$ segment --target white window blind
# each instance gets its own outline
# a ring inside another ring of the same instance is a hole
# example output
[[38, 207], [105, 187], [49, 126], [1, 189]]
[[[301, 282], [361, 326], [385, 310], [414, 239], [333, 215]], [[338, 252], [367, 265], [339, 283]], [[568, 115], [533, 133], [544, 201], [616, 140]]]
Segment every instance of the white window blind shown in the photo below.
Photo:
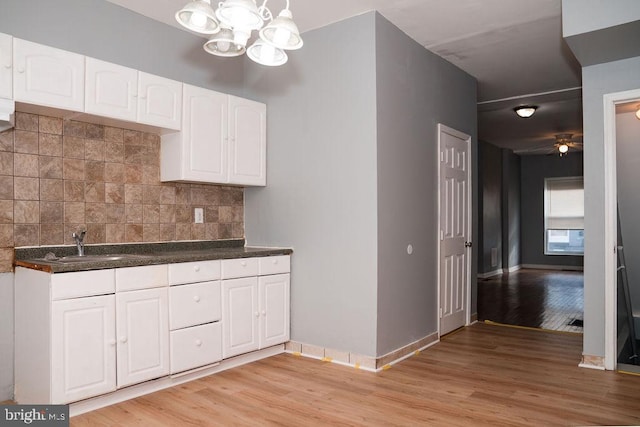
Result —
[[584, 186], [582, 177], [570, 177], [566, 178], [547, 178], [545, 181], [545, 209], [546, 229], [569, 230], [579, 230], [584, 229]]

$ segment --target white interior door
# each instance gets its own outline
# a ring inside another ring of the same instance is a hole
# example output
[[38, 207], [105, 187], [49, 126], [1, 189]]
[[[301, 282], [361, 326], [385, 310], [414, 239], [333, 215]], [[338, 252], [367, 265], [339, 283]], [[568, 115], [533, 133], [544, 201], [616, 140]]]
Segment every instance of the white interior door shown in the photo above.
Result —
[[439, 142], [440, 164], [439, 170], [440, 202], [439, 298], [440, 336], [465, 325], [468, 321], [470, 278], [470, 248], [471, 244], [470, 221], [471, 210], [470, 203], [470, 137], [439, 124]]

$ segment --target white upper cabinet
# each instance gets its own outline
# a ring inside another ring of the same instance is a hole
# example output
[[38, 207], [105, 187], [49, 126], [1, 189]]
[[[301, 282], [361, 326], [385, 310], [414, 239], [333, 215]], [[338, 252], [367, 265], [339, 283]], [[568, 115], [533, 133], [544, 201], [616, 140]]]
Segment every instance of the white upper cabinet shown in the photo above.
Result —
[[138, 77], [138, 71], [133, 69], [87, 57], [86, 64], [85, 109], [87, 113], [135, 122], [137, 117]]
[[163, 135], [161, 155], [161, 181], [173, 181], [200, 182], [241, 185], [266, 185], [266, 106], [260, 103], [184, 84], [183, 88], [182, 133]]
[[74, 111], [84, 111], [85, 57], [81, 55], [42, 45], [13, 38], [13, 69], [14, 97], [15, 101]]
[[241, 185], [266, 186], [266, 105], [261, 103], [232, 96], [229, 96], [229, 147], [230, 153], [229, 174], [229, 182]]
[[0, 33], [0, 98], [13, 99], [13, 87], [12, 66], [13, 62], [12, 51], [12, 36]]
[[172, 80], [142, 72], [138, 72], [138, 110], [137, 119], [139, 123], [151, 125], [169, 129], [181, 130], [182, 92], [182, 82]]

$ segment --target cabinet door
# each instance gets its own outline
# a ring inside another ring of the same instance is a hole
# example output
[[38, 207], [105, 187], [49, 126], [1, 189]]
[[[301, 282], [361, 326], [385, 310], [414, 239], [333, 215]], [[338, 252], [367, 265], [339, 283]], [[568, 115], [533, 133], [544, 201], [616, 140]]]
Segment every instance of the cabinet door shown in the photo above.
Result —
[[180, 130], [181, 126], [182, 98], [182, 83], [180, 82], [141, 72], [138, 72], [138, 107], [137, 122], [147, 124], [164, 128]]
[[84, 76], [85, 56], [14, 38], [13, 40], [14, 68], [13, 78], [14, 82], [14, 97], [16, 101], [75, 111], [84, 111]]
[[0, 33], [0, 98], [13, 99], [12, 68], [13, 59], [12, 54], [12, 37], [9, 35]]
[[190, 180], [217, 183], [226, 183], [228, 179], [227, 160], [228, 149], [227, 132], [227, 95], [212, 91], [184, 84], [183, 103], [183, 117], [182, 140], [183, 176], [185, 180]]
[[229, 96], [229, 147], [230, 151], [229, 182], [233, 184], [243, 185], [266, 186], [266, 105], [261, 103], [232, 96]]
[[115, 295], [91, 297], [57, 301], [52, 302], [51, 351], [51, 384], [52, 390], [51, 403], [60, 404], [80, 400], [116, 390], [116, 352], [115, 329]]
[[259, 322], [258, 299], [258, 277], [249, 277], [240, 279], [226, 280], [222, 283], [223, 291], [223, 358], [226, 358], [259, 349], [258, 326]]
[[118, 345], [117, 360], [117, 383], [119, 388], [169, 374], [169, 342], [168, 307], [167, 288], [156, 288], [145, 290], [133, 291], [116, 294], [116, 325]]
[[277, 275], [263, 276], [259, 277], [259, 291], [260, 313], [261, 317], [260, 326], [260, 348], [263, 348], [283, 343], [289, 341], [290, 331], [290, 274], [279, 274]]
[[138, 74], [137, 70], [132, 69], [91, 58], [86, 58], [86, 89], [85, 112], [93, 114], [135, 122], [137, 114], [137, 90]]

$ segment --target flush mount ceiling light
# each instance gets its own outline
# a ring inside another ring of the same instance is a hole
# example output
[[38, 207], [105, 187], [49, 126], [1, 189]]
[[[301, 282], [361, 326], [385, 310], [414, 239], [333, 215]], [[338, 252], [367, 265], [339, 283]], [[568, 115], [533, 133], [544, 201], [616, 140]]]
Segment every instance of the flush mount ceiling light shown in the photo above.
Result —
[[[268, 0], [264, 0], [259, 7], [254, 0], [226, 0], [219, 3], [214, 13], [209, 0], [197, 0], [189, 3], [176, 14], [176, 19], [181, 25], [190, 30], [202, 34], [209, 34], [213, 36], [203, 45], [206, 52], [218, 56], [229, 57], [242, 55], [246, 51], [249, 58], [258, 63], [269, 66], [278, 66], [287, 62], [288, 57], [284, 50], [293, 50], [301, 48], [303, 44], [299, 31], [292, 18], [292, 14], [289, 8], [289, 0], [286, 0], [286, 6], [275, 19], [272, 13], [266, 6]], [[252, 45], [246, 48], [253, 31], [258, 31], [258, 37]]]
[[536, 111], [538, 107], [536, 106], [520, 106], [514, 109], [514, 110], [517, 115], [522, 118], [528, 118], [532, 116]]

